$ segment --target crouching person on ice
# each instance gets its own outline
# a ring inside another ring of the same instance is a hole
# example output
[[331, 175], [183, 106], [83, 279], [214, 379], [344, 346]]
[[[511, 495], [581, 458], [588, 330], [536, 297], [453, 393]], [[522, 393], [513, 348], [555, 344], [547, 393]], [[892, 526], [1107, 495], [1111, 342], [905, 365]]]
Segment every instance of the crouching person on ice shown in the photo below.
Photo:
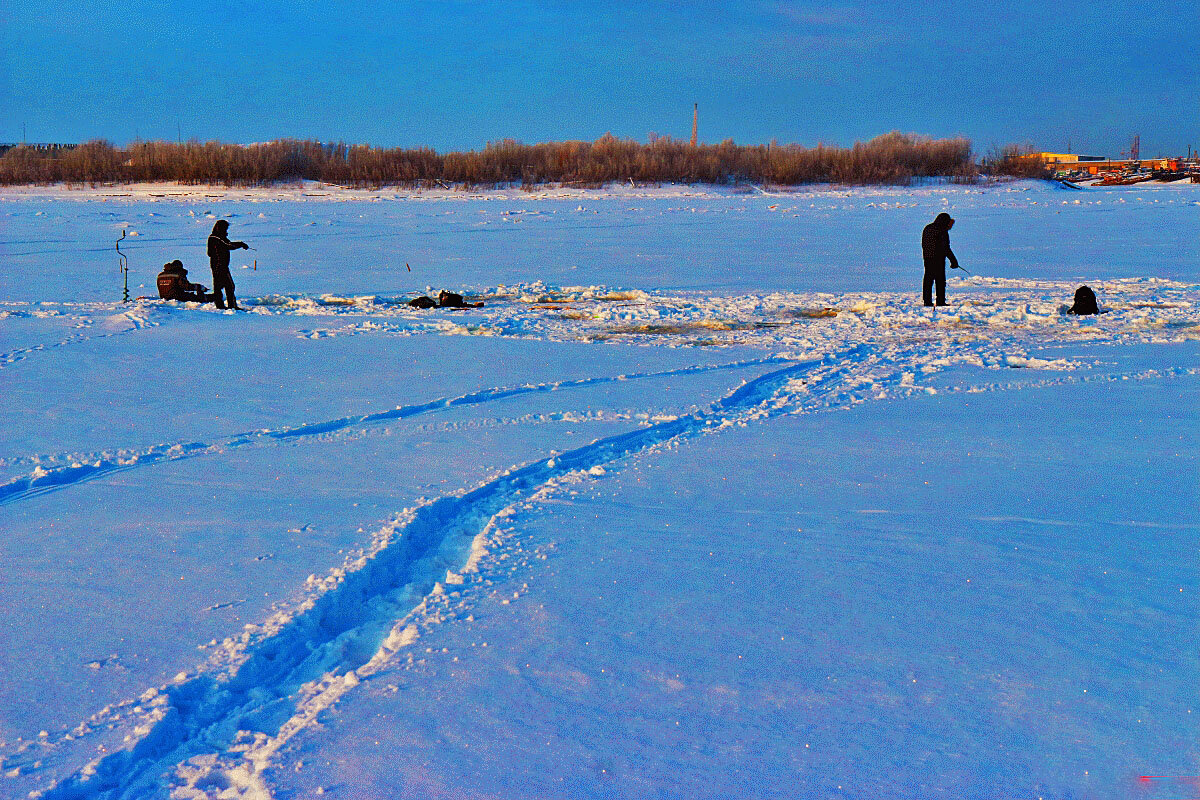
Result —
[[206, 288], [202, 285], [187, 281], [187, 271], [180, 260], [175, 260], [164, 265], [163, 269], [157, 277], [157, 286], [161, 298], [167, 300], [204, 303], [212, 301], [214, 297], [205, 294]]
[[1094, 291], [1088, 285], [1083, 285], [1076, 290], [1073, 305], [1064, 313], [1079, 315], [1094, 315], [1102, 313], [1098, 305], [1097, 298]]

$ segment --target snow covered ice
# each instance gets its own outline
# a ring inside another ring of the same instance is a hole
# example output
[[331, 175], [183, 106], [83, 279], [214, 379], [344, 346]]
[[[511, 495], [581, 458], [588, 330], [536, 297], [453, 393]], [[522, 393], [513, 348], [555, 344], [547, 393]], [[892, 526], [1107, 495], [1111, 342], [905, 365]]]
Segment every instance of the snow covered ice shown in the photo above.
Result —
[[[1156, 796], [1140, 775], [1198, 775], [1197, 536], [1200, 531], [1200, 244], [1200, 187], [1182, 185], [1065, 191], [1035, 182], [990, 185], [769, 191], [673, 187], [412, 193], [315, 187], [246, 190], [182, 187], [0, 190], [0, 382], [0, 614], [0, 798], [581, 797], [1116, 798]], [[122, 305], [114, 241], [126, 230], [133, 296], [153, 294], [155, 273], [174, 257], [208, 285], [203, 240], [217, 217], [257, 250], [233, 254], [241, 314], [141, 300]], [[919, 230], [943, 209], [959, 220], [950, 238], [970, 277], [950, 273], [947, 308], [920, 307]], [[405, 301], [446, 288], [485, 301], [481, 309], [416, 311]], [[1080, 318], [1062, 313], [1078, 284], [1094, 287], [1106, 314]]]

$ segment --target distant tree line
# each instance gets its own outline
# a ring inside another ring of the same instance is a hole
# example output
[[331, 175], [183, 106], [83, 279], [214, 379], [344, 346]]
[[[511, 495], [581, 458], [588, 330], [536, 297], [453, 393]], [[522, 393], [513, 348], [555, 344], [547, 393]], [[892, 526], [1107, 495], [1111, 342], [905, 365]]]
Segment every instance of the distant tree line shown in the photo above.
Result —
[[172, 182], [252, 187], [307, 179], [356, 188], [405, 187], [532, 185], [551, 183], [592, 186], [611, 182], [736, 184], [745, 183], [788, 185], [815, 183], [868, 184], [907, 184], [915, 178], [940, 176], [969, 181], [978, 175], [968, 138], [938, 139], [894, 132], [849, 147], [785, 145], [735, 145], [731, 139], [716, 145], [691, 145], [688, 141], [652, 136], [647, 143], [606, 135], [593, 142], [576, 141], [530, 144], [508, 139], [491, 143], [479, 151], [439, 153], [427, 148], [389, 148], [292, 140], [255, 144], [139, 142], [123, 147], [99, 140], [53, 153], [17, 146], [0, 156], [0, 184]]

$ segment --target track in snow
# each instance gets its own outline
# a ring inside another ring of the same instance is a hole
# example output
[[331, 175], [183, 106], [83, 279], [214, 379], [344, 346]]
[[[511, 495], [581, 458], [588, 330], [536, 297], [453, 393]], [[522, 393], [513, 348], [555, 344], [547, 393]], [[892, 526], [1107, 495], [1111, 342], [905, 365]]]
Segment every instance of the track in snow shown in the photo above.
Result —
[[[32, 472], [0, 485], [0, 504], [15, 502], [123, 470], [248, 447], [290, 442], [461, 406], [479, 405], [506, 397], [627, 380], [784, 364], [737, 388], [705, 410], [601, 440], [569, 452], [524, 465], [469, 492], [441, 498], [409, 512], [377, 537], [377, 547], [348, 569], [335, 571], [319, 595], [268, 625], [262, 637], [246, 639], [231, 668], [213, 669], [154, 693], [136, 741], [44, 791], [45, 798], [134, 798], [160, 791], [172, 773], [178, 777], [206, 758], [214, 786], [225, 785], [253, 799], [271, 796], [264, 777], [278, 748], [405, 647], [408, 621], [439, 588], [447, 570], [461, 571], [474, 540], [517, 504], [553, 491], [558, 483], [676, 440], [778, 414], [845, 406], [879, 395], [880, 386], [915, 391], [914, 373], [936, 372], [951, 363], [997, 366], [1029, 345], [1075, 340], [1075, 325], [1045, 336], [1039, 328], [1054, 317], [1031, 314], [1028, 307], [998, 327], [987, 310], [978, 313], [984, 336], [966, 312], [950, 322], [955, 334], [930, 329], [936, 322], [911, 314], [901, 319], [904, 329], [867, 324], [867, 315], [836, 331], [842, 348], [828, 348], [834, 355], [802, 362], [776, 357], [653, 373], [491, 389], [373, 413], [235, 435], [213, 442], [176, 443]], [[1140, 317], [1091, 341], [1112, 343], [1132, 330], [1139, 336], [1149, 328]], [[4, 768], [39, 769], [30, 757], [8, 758]], [[847, 348], [845, 342], [859, 336], [871, 342]], [[52, 745], [43, 760], [55, 759]], [[1072, 376], [1054, 381], [1090, 379]]]
[[[506, 509], [570, 475], [585, 474], [672, 441], [761, 417], [796, 410], [780, 400], [792, 382], [807, 376], [818, 407], [841, 392], [837, 378], [850, 367], [871, 360], [873, 348], [861, 345], [841, 354], [785, 366], [743, 384], [704, 411], [599, 440], [588, 445], [522, 466], [465, 494], [443, 497], [411, 512], [382, 545], [266, 637], [247, 649], [240, 664], [226, 675], [202, 674], [161, 690], [149, 729], [130, 747], [106, 757], [41, 794], [44, 800], [140, 798], [161, 788], [164, 778], [195, 756], [214, 755], [227, 764], [221, 768], [226, 783], [238, 786], [248, 798], [270, 796], [260, 776], [272, 753], [323, 709], [374, 671], [378, 664], [404, 645], [405, 618], [439, 587], [448, 570], [461, 570], [472, 543]], [[244, 730], [257, 732], [256, 747], [246, 747]]]
[[70, 464], [48, 468], [39, 468], [0, 484], [0, 505], [5, 505], [126, 470], [201, 456], [227, 452], [248, 447], [307, 438], [355, 428], [362, 428], [452, 408], [479, 405], [514, 396], [588, 387], [608, 383], [707, 373], [784, 363], [781, 358], [765, 358], [714, 365], [701, 365], [666, 371], [623, 375], [614, 377], [602, 376], [524, 386], [490, 388], [454, 397], [437, 399], [384, 411], [303, 424], [297, 426], [240, 433], [212, 442], [183, 442], [155, 445], [135, 452], [121, 451], [116, 455], [59, 457], [73, 460]]

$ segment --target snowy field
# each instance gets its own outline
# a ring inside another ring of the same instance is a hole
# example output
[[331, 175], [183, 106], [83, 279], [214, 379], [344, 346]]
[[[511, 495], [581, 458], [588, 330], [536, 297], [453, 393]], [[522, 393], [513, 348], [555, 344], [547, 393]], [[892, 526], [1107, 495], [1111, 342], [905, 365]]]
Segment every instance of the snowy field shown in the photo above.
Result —
[[[1200, 772], [1200, 240], [1200, 185], [1071, 190], [1040, 183], [773, 192], [693, 188], [395, 193], [306, 186], [272, 191], [145, 187], [0, 189], [0, 798], [123, 798], [1159, 798], [1196, 797]], [[123, 305], [115, 241], [125, 229], [133, 296], [153, 294], [155, 273], [174, 257], [210, 286], [203, 242], [217, 217], [256, 249], [233, 254], [241, 313], [141, 299]], [[952, 273], [947, 308], [920, 305], [920, 228], [943, 210], [957, 218], [951, 242], [970, 276]], [[481, 309], [415, 311], [404, 302], [446, 288], [484, 301]], [[1081, 318], [1062, 313], [1080, 283], [1094, 287], [1106, 314]]]

